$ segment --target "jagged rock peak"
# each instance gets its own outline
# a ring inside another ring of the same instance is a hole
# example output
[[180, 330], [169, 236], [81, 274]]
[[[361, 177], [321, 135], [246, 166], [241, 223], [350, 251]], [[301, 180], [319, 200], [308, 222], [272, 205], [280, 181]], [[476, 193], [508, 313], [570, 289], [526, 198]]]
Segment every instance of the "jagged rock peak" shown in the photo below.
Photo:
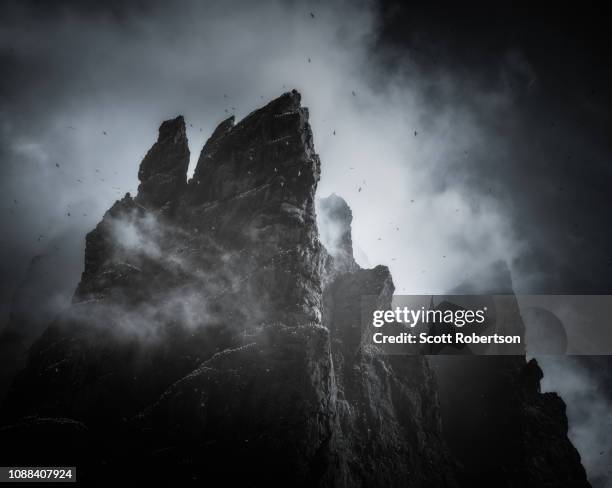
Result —
[[158, 140], [147, 153], [140, 165], [138, 175], [140, 182], [137, 199], [142, 204], [149, 207], [161, 207], [176, 196], [186, 184], [186, 175], [189, 163], [190, 150], [189, 150], [185, 124], [183, 116], [164, 121], [160, 126]]
[[301, 95], [294, 90], [282, 95], [261, 108], [251, 113], [235, 125], [233, 118], [226, 119], [217, 127], [203, 148], [196, 167], [191, 187], [191, 197], [197, 201], [223, 200], [254, 189], [267, 185], [277, 189], [286, 185], [299, 195], [310, 191], [319, 179], [320, 164], [313, 145], [312, 132], [308, 123], [308, 110], [300, 105]]
[[[203, 158], [212, 157], [219, 145], [219, 141], [228, 133], [229, 133], [235, 124], [235, 118], [233, 115], [222, 121], [216, 128], [204, 146], [199, 159], [202, 160]], [[198, 165], [193, 177], [197, 180], [199, 180], [201, 176], [202, 166]]]
[[352, 233], [351, 226], [353, 217], [352, 212], [346, 201], [341, 197], [333, 193], [331, 195], [318, 201], [318, 218], [320, 238], [322, 242], [334, 260], [333, 267], [336, 272], [348, 272], [360, 269], [354, 259], [352, 241]]

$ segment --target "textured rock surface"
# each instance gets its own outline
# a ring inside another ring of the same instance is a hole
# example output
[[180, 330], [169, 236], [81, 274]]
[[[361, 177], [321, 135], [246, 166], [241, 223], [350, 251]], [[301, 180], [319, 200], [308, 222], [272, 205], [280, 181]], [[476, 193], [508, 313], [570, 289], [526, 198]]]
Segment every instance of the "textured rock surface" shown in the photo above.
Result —
[[[389, 270], [384, 265], [371, 269], [339, 274], [325, 290], [325, 323], [332, 337], [332, 354], [338, 391], [337, 395], [341, 440], [350, 470], [349, 486], [453, 486], [453, 469], [442, 440], [435, 382], [425, 358], [420, 356], [385, 356], [365, 341], [361, 329], [361, 301], [363, 296], [373, 296], [377, 308], [386, 309], [390, 306], [394, 288]], [[380, 463], [379, 455], [385, 456], [386, 463]]]
[[174, 119], [163, 122], [159, 129], [159, 135], [158, 140], [147, 153], [140, 166], [138, 174], [140, 184], [138, 190], [137, 201], [145, 206], [153, 208], [160, 207], [174, 203], [187, 182], [186, 174], [190, 155], [186, 134], [186, 130], [183, 117], [180, 116]]
[[55, 447], [70, 454], [76, 442], [86, 462], [85, 475], [96, 472], [99, 484], [129, 463], [147, 468], [131, 473], [138, 478], [172, 476], [192, 481], [220, 474], [227, 484], [313, 486], [453, 486], [453, 468], [441, 439], [435, 383], [424, 358], [385, 358], [360, 343], [359, 317], [361, 293], [377, 296], [381, 306], [388, 304], [393, 292], [392, 278], [385, 267], [360, 271], [352, 256], [349, 206], [337, 197], [327, 201], [327, 213], [339, 231], [337, 245], [329, 254], [319, 241], [314, 198], [320, 169], [305, 108], [300, 107], [300, 95], [293, 90], [235, 124], [233, 118], [222, 122], [204, 146], [192, 181], [185, 180], [189, 152], [182, 117], [162, 123], [158, 140], [141, 163], [139, 193], [116, 202], [86, 239], [85, 268], [71, 307], [48, 328], [32, 349], [28, 363], [11, 388], [1, 414], [13, 441], [25, 447], [47, 432], [65, 428], [70, 445]]

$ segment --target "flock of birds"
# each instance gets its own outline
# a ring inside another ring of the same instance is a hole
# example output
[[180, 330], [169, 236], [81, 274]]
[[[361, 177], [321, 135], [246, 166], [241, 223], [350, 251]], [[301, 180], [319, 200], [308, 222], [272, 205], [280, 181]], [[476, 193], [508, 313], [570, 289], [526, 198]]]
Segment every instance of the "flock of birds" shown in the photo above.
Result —
[[[357, 193], [361, 193], [363, 188], [362, 185], [365, 186], [367, 180], [362, 180], [361, 184], [357, 189]], [[36, 241], [40, 242], [45, 236], [45, 234], [39, 234]], [[104, 129], [101, 134], [104, 136], [108, 136], [108, 132]], [[59, 163], [55, 163], [55, 167], [58, 169], [62, 169]], [[118, 187], [113, 187], [113, 189], [122, 193], [122, 190]], [[83, 181], [80, 177], [75, 180], [79, 183], [83, 183]], [[71, 212], [67, 210], [66, 215], [67, 217], [71, 217]], [[16, 207], [19, 203], [17, 199], [14, 199], [14, 204]], [[76, 130], [76, 128], [72, 126], [68, 126], [68, 129], [72, 130]], [[356, 96], [355, 90], [351, 91], [352, 96]], [[334, 129], [332, 133], [335, 137], [337, 131]], [[95, 173], [100, 173], [99, 169], [95, 168]], [[224, 99], [228, 98], [227, 94], [223, 94]], [[105, 178], [100, 178], [100, 181], [105, 182]], [[417, 131], [415, 130], [413, 135], [417, 136]], [[83, 213], [83, 217], [87, 217], [87, 213]], [[414, 204], [414, 199], [411, 199], [410, 202]], [[193, 128], [193, 124], [189, 123], [190, 127]], [[354, 167], [350, 167], [349, 170], [354, 170]], [[383, 238], [378, 237], [379, 242]], [[399, 227], [396, 227], [396, 230], [399, 231]], [[395, 261], [395, 258], [391, 258], [392, 261]], [[202, 128], [199, 128], [200, 132], [202, 132]], [[117, 175], [116, 170], [113, 174]], [[234, 110], [235, 110], [235, 107], [230, 107]], [[13, 212], [11, 208], [11, 215]], [[443, 256], [444, 259], [447, 256]], [[425, 273], [424, 269], [422, 272]], [[260, 97], [263, 99], [263, 96]]]
[[[357, 193], [361, 193], [367, 181], [363, 180], [357, 189]], [[224, 109], [225, 113], [236, 112], [236, 107], [232, 106]], [[43, 234], [39, 234], [36, 240], [40, 242], [46, 236]], [[315, 20], [315, 13], [310, 11], [310, 18]], [[102, 135], [106, 137], [108, 136], [108, 132], [106, 130], [102, 130]], [[357, 94], [355, 90], [351, 90], [352, 97], [357, 97]], [[76, 130], [76, 127], [70, 125], [66, 127], [70, 130]], [[69, 209], [65, 212], [67, 217], [71, 217], [71, 212]], [[312, 58], [307, 56], [307, 62], [312, 64]], [[332, 136], [336, 136], [336, 129], [332, 129]], [[83, 179], [79, 178], [75, 180], [79, 183], [83, 183]], [[224, 101], [228, 99], [228, 94], [223, 94]], [[61, 169], [59, 163], [55, 163], [56, 169]], [[114, 190], [122, 192], [119, 187], [113, 187]], [[14, 198], [14, 205], [18, 206], [18, 200]], [[414, 136], [418, 136], [418, 131], [414, 129]], [[105, 182], [105, 178], [100, 178], [100, 181]], [[97, 169], [94, 171], [99, 174], [101, 172]], [[87, 213], [83, 213], [83, 217], [87, 217]], [[189, 123], [190, 127], [193, 128], [193, 124]], [[202, 132], [203, 130], [200, 126], [199, 131]], [[395, 227], [398, 232], [400, 227]], [[263, 94], [259, 98], [264, 99]], [[354, 167], [350, 167], [350, 170], [354, 170]], [[383, 239], [378, 236], [379, 241]], [[13, 213], [12, 208], [9, 213]], [[395, 262], [395, 257], [391, 259]], [[284, 90], [286, 88], [284, 84], [283, 86]], [[414, 203], [413, 199], [410, 203]], [[447, 256], [443, 256], [444, 259]], [[116, 176], [117, 172], [114, 173]]]

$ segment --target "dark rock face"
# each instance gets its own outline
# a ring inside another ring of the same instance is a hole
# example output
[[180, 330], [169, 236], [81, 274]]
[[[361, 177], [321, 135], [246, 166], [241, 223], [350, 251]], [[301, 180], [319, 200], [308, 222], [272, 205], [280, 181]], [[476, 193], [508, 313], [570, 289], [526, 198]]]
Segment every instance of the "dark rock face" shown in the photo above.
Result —
[[48, 265], [49, 257], [45, 255], [37, 255], [30, 262], [24, 279], [14, 293], [8, 323], [0, 331], [0, 402], [4, 396], [6, 390], [16, 372], [23, 367], [27, 358], [27, 350], [32, 343], [42, 332], [46, 327], [50, 319], [48, 311], [54, 309], [55, 298], [51, 294], [51, 290], [47, 285], [48, 280], [44, 280]]
[[484, 356], [478, 357], [452, 356], [435, 358], [432, 363], [440, 388], [441, 413], [444, 437], [452, 454], [460, 464], [459, 481], [462, 486], [499, 486], [510, 487], [527, 486], [590, 487], [580, 460], [580, 456], [567, 437], [568, 428], [564, 402], [557, 394], [540, 392], [541, 371], [534, 358], [528, 363], [523, 356]]
[[[79, 278], [78, 263], [82, 254], [81, 246], [75, 243], [77, 237], [69, 232], [58, 235], [47, 247], [44, 252], [33, 257], [30, 262], [23, 279], [14, 293], [7, 323], [0, 330], [0, 405], [8, 388], [16, 373], [25, 366], [29, 349], [39, 337], [58, 313], [69, 305], [74, 291], [74, 287]], [[57, 274], [59, 269], [62, 269], [61, 275]]]
[[[541, 393], [540, 384], [543, 374], [535, 359], [527, 362], [524, 355], [510, 356], [464, 356], [431, 356], [430, 361], [438, 383], [444, 437], [453, 457], [460, 463], [459, 482], [463, 486], [543, 487], [590, 487], [578, 453], [569, 440], [564, 401], [554, 393]], [[496, 263], [489, 269], [452, 291], [456, 294], [512, 295], [512, 283], [509, 270], [504, 263]], [[523, 325], [518, 306], [513, 298], [513, 325], [521, 329]]]
[[221, 123], [203, 148], [192, 181], [185, 181], [189, 153], [182, 117], [162, 123], [158, 140], [141, 163], [139, 193], [116, 202], [86, 239], [85, 268], [71, 307], [57, 318], [31, 350], [28, 365], [16, 378], [1, 412], [6, 432], [23, 447], [49, 432], [66, 429], [69, 446], [55, 445], [58, 452], [74, 453], [75, 442], [90, 480], [101, 483], [130, 464], [147, 468], [130, 472], [133, 477], [157, 480], [172, 476], [186, 482], [221, 475], [227, 484], [313, 486], [453, 486], [453, 467], [441, 437], [435, 384], [425, 358], [385, 357], [361, 344], [359, 326], [360, 296], [365, 293], [378, 297], [381, 307], [389, 304], [394, 287], [387, 267], [360, 270], [352, 256], [349, 208], [338, 196], [323, 204], [339, 233], [338, 247], [329, 254], [319, 241], [314, 200], [320, 169], [305, 108], [300, 107], [300, 95], [293, 90], [235, 124], [232, 118]]
[[[332, 337], [332, 353], [336, 383], [338, 387], [337, 398], [342, 445], [351, 469], [348, 486], [454, 486], [454, 471], [442, 440], [436, 388], [434, 378], [424, 357], [420, 356], [384, 356], [364, 340], [361, 329], [361, 296], [374, 296], [377, 308], [386, 309], [390, 307], [394, 288], [389, 270], [384, 265], [371, 269], [339, 274], [325, 290], [325, 323]], [[387, 462], [381, 463], [378, 457], [383, 452]]]
[[579, 454], [567, 438], [568, 424], [565, 403], [556, 393], [550, 392], [542, 394], [540, 390], [540, 382], [544, 374], [534, 358], [522, 367], [518, 379], [520, 390], [519, 423], [522, 427], [521, 438], [524, 449], [520, 462], [523, 468], [519, 469], [516, 477], [517, 481], [527, 479], [532, 486], [560, 486], [585, 487], [590, 486], [586, 479], [586, 474], [581, 464]]
[[186, 175], [190, 154], [186, 134], [186, 130], [183, 117], [180, 116], [174, 119], [163, 122], [159, 129], [159, 135], [158, 140], [147, 153], [140, 166], [138, 175], [140, 182], [137, 201], [146, 207], [158, 208], [175, 200], [186, 185]]

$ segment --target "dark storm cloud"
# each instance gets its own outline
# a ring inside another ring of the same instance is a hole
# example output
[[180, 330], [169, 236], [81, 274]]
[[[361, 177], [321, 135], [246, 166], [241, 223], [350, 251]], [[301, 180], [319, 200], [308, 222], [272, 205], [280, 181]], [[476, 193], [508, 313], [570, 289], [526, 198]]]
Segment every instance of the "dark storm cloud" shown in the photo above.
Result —
[[[611, 49], [606, 16], [593, 7], [533, 7], [526, 10], [508, 3], [478, 9], [459, 4], [434, 13], [433, 7], [404, 7], [395, 2], [385, 2], [381, 12], [386, 19], [380, 41], [388, 69], [408, 78], [417, 74], [431, 80], [448, 76], [461, 91], [448, 96], [433, 83], [429, 91], [429, 100], [439, 107], [469, 105], [469, 112], [483, 123], [482, 140], [454, 174], [442, 172], [438, 176], [443, 185], [465, 184], [478, 199], [490, 192], [511, 219], [513, 232], [524, 245], [511, 264], [516, 290], [539, 293], [609, 293], [612, 288], [611, 229], [607, 224], [612, 206], [609, 190], [612, 179], [611, 101], [608, 88], [612, 80], [611, 69], [607, 60]], [[612, 444], [610, 440], [610, 358], [566, 357], [538, 357], [544, 372], [543, 391], [558, 391], [567, 404], [570, 438], [579, 451], [593, 487], [611, 487]], [[489, 96], [506, 94], [504, 105], [489, 104]]]
[[[597, 7], [534, 7], [527, 9], [508, 3], [489, 8], [455, 4], [439, 8], [432, 6], [406, 6], [389, 0], [380, 8], [384, 19], [380, 43], [388, 68], [409, 77], [416, 73], [429, 79], [451, 77], [455, 86], [461, 88], [448, 96], [434, 84], [429, 89], [429, 101], [437, 106], [467, 104], [470, 112], [487, 127], [475, 152], [467, 156], [461, 166], [461, 177], [477, 194], [490, 191], [503, 204], [511, 217], [516, 235], [527, 244], [512, 265], [516, 283], [525, 292], [603, 293], [612, 290], [610, 249], [612, 242], [612, 232], [605, 222], [612, 209], [608, 189], [612, 179], [612, 134], [609, 87], [612, 80], [612, 72], [607, 59], [610, 48], [607, 21]], [[508, 103], [503, 106], [492, 105], [486, 97], [501, 93], [506, 95]], [[450, 185], [456, 184], [458, 175], [447, 172], [439, 177]]]

